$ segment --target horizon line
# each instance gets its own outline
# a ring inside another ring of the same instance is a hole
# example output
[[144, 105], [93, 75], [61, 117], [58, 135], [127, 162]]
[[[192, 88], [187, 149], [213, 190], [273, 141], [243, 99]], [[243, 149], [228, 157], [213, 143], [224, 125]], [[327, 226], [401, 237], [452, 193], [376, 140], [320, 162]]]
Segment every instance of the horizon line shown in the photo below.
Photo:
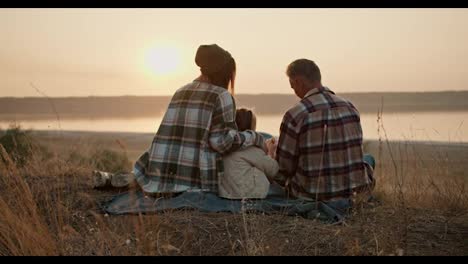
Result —
[[[386, 91], [364, 92], [341, 92], [338, 94], [412, 94], [435, 93], [459, 93], [468, 92], [468, 90], [442, 90], [438, 91]], [[72, 96], [47, 96], [49, 98], [86, 98], [107, 97], [170, 97], [174, 94], [160, 95], [134, 95], [124, 94], [122, 95], [94, 95]], [[233, 96], [254, 96], [265, 95], [270, 96], [274, 95], [285, 96], [296, 96], [292, 93], [240, 93]], [[0, 99], [12, 98], [16, 99], [37, 98], [44, 98], [45, 96], [41, 96], [0, 96]]]

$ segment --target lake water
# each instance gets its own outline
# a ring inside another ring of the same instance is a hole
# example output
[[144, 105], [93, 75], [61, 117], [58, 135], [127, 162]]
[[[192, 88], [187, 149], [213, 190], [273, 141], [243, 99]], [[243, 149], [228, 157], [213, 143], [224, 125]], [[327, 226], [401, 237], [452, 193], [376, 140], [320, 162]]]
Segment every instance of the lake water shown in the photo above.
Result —
[[[384, 113], [382, 117], [382, 123], [386, 133], [386, 137], [383, 129], [378, 130], [377, 114], [361, 114], [361, 121], [365, 139], [379, 139], [379, 134], [382, 139], [397, 140], [433, 141], [458, 142], [468, 142], [468, 129], [465, 121], [468, 117], [468, 111], [460, 112], [427, 112], [405, 113]], [[144, 117], [146, 118], [122, 119], [117, 118], [101, 119], [60, 119], [60, 126], [61, 130], [82, 131], [133, 132], [156, 132], [162, 117]], [[267, 132], [278, 136], [282, 116], [278, 115], [264, 116], [260, 114], [257, 118], [257, 130]], [[52, 119], [48, 120], [19, 120], [17, 121], [23, 128], [39, 130], [59, 130], [59, 124], [57, 119]], [[12, 122], [0, 121], [0, 128], [5, 129]]]

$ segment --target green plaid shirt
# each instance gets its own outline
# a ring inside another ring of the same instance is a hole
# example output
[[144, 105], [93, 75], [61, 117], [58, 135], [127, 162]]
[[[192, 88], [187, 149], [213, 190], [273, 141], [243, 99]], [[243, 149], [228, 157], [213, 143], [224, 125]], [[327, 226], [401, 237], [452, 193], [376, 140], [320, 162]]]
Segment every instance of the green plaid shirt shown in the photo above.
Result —
[[218, 179], [224, 172], [222, 157], [223, 155], [241, 148], [252, 146], [264, 147], [264, 140], [262, 136], [253, 131], [247, 131], [239, 132], [235, 121], [236, 106], [232, 95], [224, 88], [200, 81], [193, 81], [175, 92], [149, 150], [142, 155], [135, 164], [134, 173], [137, 181], [144, 191], [148, 193], [168, 193], [181, 192], [193, 189], [201, 189], [218, 193]]

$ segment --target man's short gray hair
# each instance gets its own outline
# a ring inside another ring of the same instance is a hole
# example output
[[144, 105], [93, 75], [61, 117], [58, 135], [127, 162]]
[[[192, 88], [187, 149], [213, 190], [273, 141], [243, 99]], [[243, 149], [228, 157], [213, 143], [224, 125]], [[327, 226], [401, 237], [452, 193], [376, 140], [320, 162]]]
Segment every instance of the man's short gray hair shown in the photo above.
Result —
[[313, 81], [321, 81], [321, 75], [319, 67], [314, 63], [316, 62], [306, 59], [299, 59], [294, 61], [288, 65], [286, 73], [288, 77], [305, 76], [308, 80]]

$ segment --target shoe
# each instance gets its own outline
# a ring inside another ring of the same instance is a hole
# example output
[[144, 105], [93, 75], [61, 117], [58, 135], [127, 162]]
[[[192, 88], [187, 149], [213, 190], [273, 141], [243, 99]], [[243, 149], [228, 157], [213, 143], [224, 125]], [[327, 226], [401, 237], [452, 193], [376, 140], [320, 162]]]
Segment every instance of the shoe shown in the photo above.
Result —
[[116, 174], [113, 174], [110, 181], [112, 182], [110, 183], [112, 187], [122, 188], [123, 187], [128, 187], [130, 183], [134, 180], [134, 175], [131, 173], [120, 173]]
[[107, 187], [111, 185], [111, 181], [112, 175], [113, 174], [109, 173], [95, 170], [91, 173], [93, 173], [93, 188], [102, 188]]

